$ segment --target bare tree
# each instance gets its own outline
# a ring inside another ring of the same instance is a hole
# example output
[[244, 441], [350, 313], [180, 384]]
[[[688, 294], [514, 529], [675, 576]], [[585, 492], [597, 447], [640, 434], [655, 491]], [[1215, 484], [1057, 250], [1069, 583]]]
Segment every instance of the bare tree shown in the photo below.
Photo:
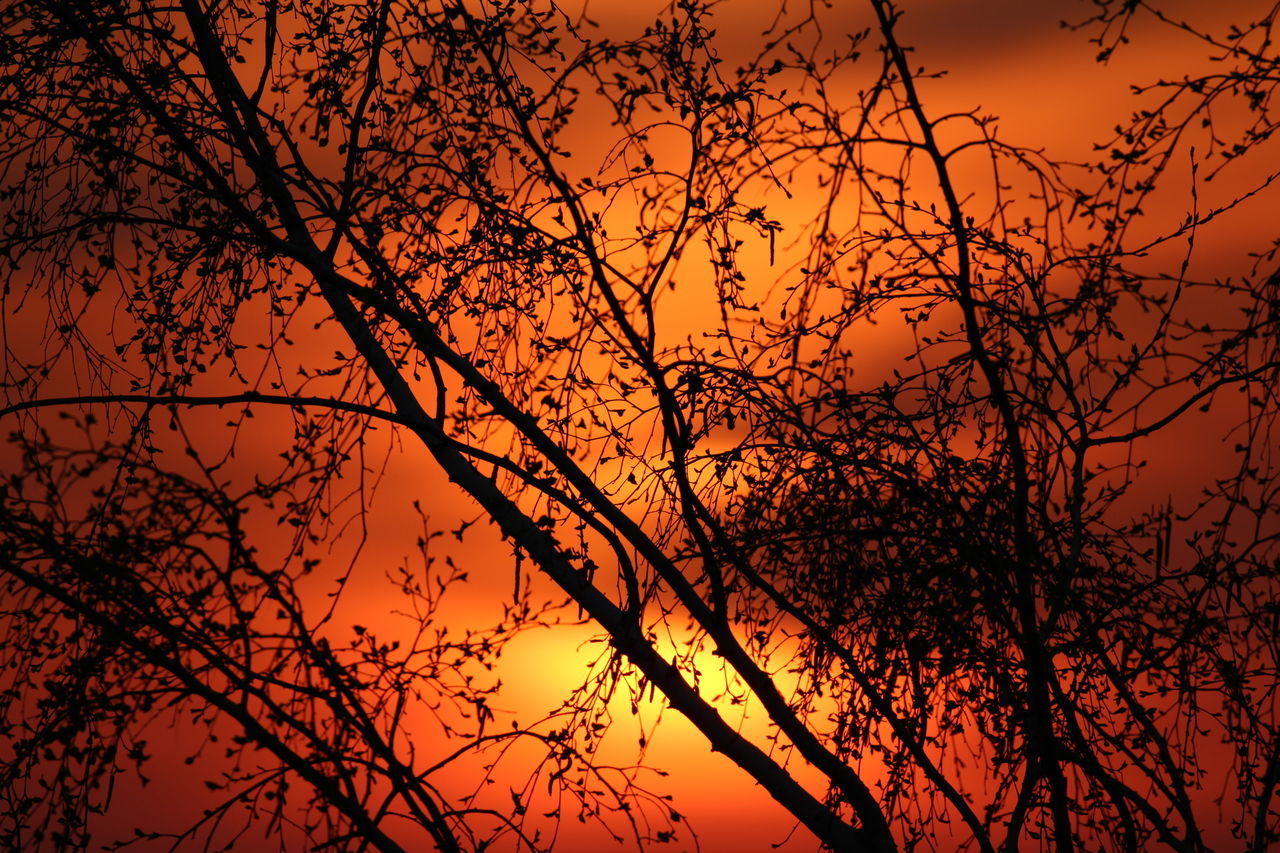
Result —
[[[708, 6], [678, 2], [640, 33], [619, 38], [570, 10], [538, 3], [178, 4], [23, 1], [5, 11], [3, 108], [12, 131], [2, 148], [7, 304], [50, 318], [45, 340], [7, 327], [5, 385], [22, 471], [2, 493], [9, 671], [40, 664], [56, 672], [31, 712], [22, 675], [8, 685], [5, 723], [22, 748], [7, 766], [8, 837], [81, 845], [95, 784], [117, 770], [160, 704], [237, 727], [240, 745], [274, 758], [267, 770], [229, 774], [230, 798], [257, 803], [300, 780], [310, 806], [259, 810], [322, 845], [395, 849], [410, 832], [443, 850], [548, 846], [518, 791], [507, 815], [434, 785], [442, 759], [416, 756], [399, 715], [408, 695], [431, 690], [474, 709], [465, 751], [486, 747], [486, 687], [469, 673], [522, 627], [557, 617], [532, 603], [529, 567], [606, 636], [611, 650], [554, 732], [528, 727], [588, 815], [627, 823], [637, 846], [675, 837], [634, 769], [609, 770], [592, 761], [604, 700], [622, 683], [654, 690], [829, 849], [1211, 849], [1219, 810], [1237, 842], [1261, 851], [1277, 836], [1276, 509], [1277, 279], [1272, 245], [1243, 276], [1203, 275], [1196, 241], [1274, 178], [1201, 208], [1200, 195], [1218, 160], [1240, 160], [1270, 140], [1271, 13], [1222, 40], [1140, 4], [1102, 5], [1093, 30], [1106, 56], [1138, 13], [1193, 31], [1226, 61], [1221, 74], [1169, 82], [1087, 169], [1005, 142], [979, 112], [938, 114], [925, 99], [932, 78], [900, 40], [898, 8], [870, 0], [865, 31], [832, 33], [823, 8], [782, 9], [751, 61], [724, 62]], [[497, 632], [450, 641], [433, 629], [437, 586], [406, 569], [400, 587], [423, 632], [411, 649], [392, 649], [365, 630], [339, 650], [297, 589], [320, 547], [364, 511], [379, 438], [389, 427], [405, 453], [426, 454], [515, 548], [513, 599]], [[1157, 439], [1198, 411], [1240, 459], [1191, 494], [1151, 500], [1143, 479]], [[247, 415], [288, 411], [296, 432], [278, 474], [248, 473], [200, 448], [213, 440], [241, 450]], [[772, 726], [766, 741], [727, 723], [695, 660], [710, 650]], [[281, 570], [256, 560], [243, 528], [273, 510], [298, 531]], [[70, 406], [112, 411], [108, 441], [87, 425], [53, 428], [43, 414]], [[178, 411], [238, 411], [225, 433], [194, 433]], [[1148, 228], [1145, 205], [1185, 200], [1185, 218]], [[790, 770], [802, 761], [825, 785], [810, 791]], [[39, 766], [44, 794], [18, 782]]]

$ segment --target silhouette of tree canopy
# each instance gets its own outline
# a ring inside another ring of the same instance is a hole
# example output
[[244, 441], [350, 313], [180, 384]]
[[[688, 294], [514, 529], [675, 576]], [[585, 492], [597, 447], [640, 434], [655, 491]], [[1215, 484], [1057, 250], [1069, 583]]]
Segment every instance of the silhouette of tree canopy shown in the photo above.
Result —
[[[0, 169], [8, 471], [0, 493], [3, 840], [14, 848], [85, 848], [116, 784], [147, 773], [156, 731], [186, 725], [209, 733], [182, 757], [212, 770], [203, 818], [171, 842], [227, 847], [260, 828], [324, 849], [552, 850], [557, 836], [542, 795], [640, 849], [684, 838], [683, 822], [637, 767], [608, 766], [595, 755], [615, 692], [656, 693], [829, 850], [1147, 850], [1265, 849], [1280, 836], [1277, 692], [1277, 406], [1280, 285], [1273, 242], [1226, 275], [1207, 270], [1202, 243], [1275, 181], [1258, 167], [1271, 141], [1275, 8], [1221, 36], [1145, 3], [1096, 1], [1084, 28], [1108, 60], [1142, 20], [1182, 30], [1216, 59], [1209, 72], [1153, 83], [1092, 164], [1068, 164], [1000, 137], [993, 117], [931, 104], [937, 76], [901, 39], [903, 13], [889, 0], [867, 0], [855, 32], [838, 8], [785, 4], [747, 57], [708, 3], [680, 0], [630, 35], [548, 2], [17, 0], [3, 9]], [[375, 489], [404, 457], [427, 459], [511, 546], [514, 581], [493, 629], [449, 635], [440, 602], [468, 571], [443, 559], [424, 493], [419, 557], [393, 572], [394, 608], [415, 627], [410, 642], [384, 640], [384, 626], [339, 626], [317, 576], [342, 587], [364, 567], [334, 550], [359, 531]], [[521, 631], [579, 615], [607, 638], [606, 651], [559, 716], [508, 731], [489, 728], [497, 653]], [[502, 804], [480, 795], [513, 740], [538, 745], [538, 768]], [[770, 724], [763, 738], [730, 722], [725, 706], [750, 702]], [[263, 423], [288, 424], [292, 440], [269, 462]], [[699, 667], [709, 652], [733, 678], [724, 696]], [[452, 735], [423, 747], [423, 725]], [[1182, 447], [1192, 422], [1207, 447]]]

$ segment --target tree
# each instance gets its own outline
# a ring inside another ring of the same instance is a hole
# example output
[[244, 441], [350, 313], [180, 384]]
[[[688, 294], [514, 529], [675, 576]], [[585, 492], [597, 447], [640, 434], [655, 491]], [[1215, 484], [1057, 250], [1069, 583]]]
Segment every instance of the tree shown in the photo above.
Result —
[[[531, 820], [527, 786], [506, 813], [436, 785], [439, 768], [498, 739], [535, 738], [585, 814], [630, 824], [635, 845], [666, 842], [677, 828], [633, 768], [603, 768], [593, 758], [603, 699], [621, 685], [654, 690], [832, 851], [891, 850], [937, 843], [979, 849], [1209, 849], [1215, 796], [1237, 839], [1259, 851], [1276, 838], [1280, 745], [1275, 703], [1277, 281], [1273, 245], [1244, 276], [1201, 276], [1195, 242], [1241, 202], [1199, 203], [1208, 173], [1268, 142], [1272, 14], [1220, 41], [1189, 25], [1222, 59], [1221, 71], [1164, 84], [1170, 95], [1121, 126], [1101, 165], [1080, 169], [1004, 141], [980, 113], [937, 114], [889, 1], [869, 0], [866, 30], [833, 32], [823, 9], [782, 10], [759, 57], [726, 63], [708, 6], [681, 1], [635, 36], [609, 35], [581, 14], [544, 4], [20, 2], [5, 11], [3, 183], [7, 302], [49, 317], [47, 341], [7, 330], [5, 384], [19, 470], [2, 492], [5, 594], [8, 839], [75, 846], [125, 759], [141, 765], [157, 709], [234, 728], [226, 798], [192, 834], [214, 838], [233, 805], [331, 847], [550, 848]], [[435, 601], [459, 573], [431, 562], [398, 578], [422, 633], [400, 649], [363, 627], [340, 644], [326, 611], [300, 591], [378, 480], [388, 427], [409, 454], [425, 454], [513, 546], [514, 592], [500, 627], [452, 641], [436, 630]], [[611, 651], [561, 728], [486, 732], [488, 683], [473, 676], [512, 634], [557, 616], [533, 603], [547, 583], [606, 636]], [[1139, 503], [1152, 442], [1197, 412], [1240, 456], [1234, 470], [1207, 475], [1200, 498]], [[424, 760], [407, 737], [402, 708], [425, 693], [469, 711], [464, 749]], [[699, 680], [701, 651], [715, 654], [773, 727], [763, 742], [731, 726]], [[247, 416], [292, 415], [293, 441], [278, 472], [242, 470]], [[1175, 167], [1197, 134], [1211, 146], [1189, 165], [1187, 216], [1162, 233], [1142, 208], [1181, 197]], [[256, 554], [248, 529], [273, 515], [297, 531], [276, 569]], [[1107, 55], [1146, 6], [1102, 4], [1092, 27]], [[182, 413], [236, 409], [225, 434]], [[790, 769], [801, 761], [821, 775], [824, 790], [805, 788]], [[293, 784], [308, 791], [302, 811], [284, 803]], [[61, 424], [45, 416], [70, 406], [87, 413]], [[52, 673], [33, 688], [27, 667]]]

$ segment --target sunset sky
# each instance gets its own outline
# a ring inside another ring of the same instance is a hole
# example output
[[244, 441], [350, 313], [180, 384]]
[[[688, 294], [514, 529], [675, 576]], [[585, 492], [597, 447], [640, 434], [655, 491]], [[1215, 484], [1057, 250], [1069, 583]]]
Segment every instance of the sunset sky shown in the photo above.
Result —
[[[411, 435], [383, 424], [349, 447], [365, 468], [335, 503], [327, 540], [305, 550], [322, 561], [299, 585], [311, 613], [333, 610], [317, 633], [337, 646], [369, 631], [383, 640], [412, 643], [418, 626], [391, 576], [400, 568], [446, 575], [456, 567], [467, 579], [448, 587], [427, 624], [457, 637], [501, 623], [520, 583], [534, 604], [552, 603], [554, 616], [511, 637], [493, 669], [463, 669], [495, 688], [487, 733], [536, 724], [541, 734], [554, 730], [575, 690], [611, 660], [606, 635], [525, 561], [517, 568], [512, 548], [478, 504], [451, 481]], [[1082, 182], [1116, 127], [1153, 100], [1133, 87], [1210, 68], [1204, 43], [1148, 15], [1136, 17], [1124, 45], [1100, 63], [1096, 27], [1077, 31], [1059, 24], [1084, 21], [1096, 8], [1086, 0], [903, 0], [898, 36], [914, 49], [910, 62], [944, 77], [919, 80], [920, 95], [934, 116], [959, 113], [995, 116], [1000, 138], [1066, 164]], [[645, 766], [637, 780], [679, 815], [676, 851], [816, 851], [814, 837], [725, 756], [712, 753], [701, 733], [631, 675], [606, 706], [612, 721], [595, 757], [604, 764]], [[188, 472], [198, 469], [185, 455], [224, 462], [218, 474], [243, 485], [280, 468], [299, 419], [286, 407], [258, 407], [249, 419], [237, 407], [156, 413], [159, 447]], [[135, 825], [177, 832], [199, 818], [206, 786], [184, 761], [208, 733], [201, 721], [153, 727], [149, 785], [121, 777], [109, 813], [98, 820], [104, 836], [127, 836]], [[1240, 413], [1221, 405], [1184, 418], [1132, 450], [1150, 463], [1118, 507], [1135, 513], [1189, 499], [1235, 459], [1222, 427]], [[501, 811], [527, 783], [529, 812], [561, 813], [555, 850], [570, 853], [615, 849], [602, 829], [544, 793], [537, 745], [520, 742], [489, 772], [485, 766], [498, 750], [462, 760], [439, 776], [458, 791], [479, 790], [478, 803]], [[785, 289], [807, 254], [802, 235], [822, 204], [823, 188], [802, 172], [791, 186], [762, 188], [759, 202], [783, 227], [776, 246], [762, 238], [743, 246], [744, 292], [773, 311], [786, 304]], [[1243, 275], [1274, 238], [1278, 195], [1272, 186], [1196, 233], [1188, 274], [1205, 278]], [[350, 342], [338, 337], [318, 298], [291, 320], [299, 347], [290, 354], [246, 352], [244, 359], [261, 370], [247, 381], [259, 388], [303, 363], [319, 370], [349, 361]], [[715, 282], [693, 259], [682, 259], [680, 287], [659, 295], [657, 341], [673, 347], [698, 338], [721, 322]], [[713, 7], [718, 49], [727, 65], [754, 60], [776, 9], [759, 0], [724, 0]], [[721, 660], [707, 646], [691, 656], [704, 696], [717, 695], [717, 710], [765, 749], [778, 754], [757, 703], [732, 700], [743, 688], [723, 676]], [[452, 752], [461, 741], [444, 737], [441, 724], [472, 728], [475, 710], [436, 695], [409, 709], [406, 728], [425, 765]], [[1192, 203], [1193, 159], [1183, 151], [1133, 229], [1136, 242], [1178, 229]], [[914, 350], [913, 329], [892, 318], [859, 329], [858, 379], [872, 389]], [[653, 0], [591, 0], [584, 12], [618, 41], [639, 34], [667, 4]], [[1269, 2], [1170, 0], [1159, 8], [1211, 31], [1267, 13]], [[579, 164], [608, 157], [616, 131], [588, 92], [572, 132]], [[281, 527], [275, 507], [253, 512], [243, 521], [263, 565], [284, 564], [294, 546], [293, 530]], [[1255, 164], [1225, 169], [1213, 182], [1196, 184], [1198, 210], [1224, 206], [1262, 179]], [[646, 472], [620, 454], [596, 475], [610, 487], [640, 482], [620, 504], [650, 527], [661, 522], [642, 511]], [[829, 41], [870, 28], [875, 21], [868, 3], [839, 0], [822, 17]], [[963, 192], [990, 194], [990, 162], [984, 149], [953, 164]], [[679, 614], [661, 621], [657, 647], [667, 655], [688, 647], [696, 633]], [[5, 345], [17, 352], [39, 352], [51, 328], [16, 324], [5, 329]], [[123, 335], [111, 310], [87, 311], [82, 326], [87, 340]], [[83, 390], [75, 359], [67, 359], [44, 388], [45, 396]], [[780, 664], [794, 640], [779, 636], [771, 673], [785, 694], [797, 679]], [[237, 334], [265, 339], [277, 333], [274, 317], [238, 319]], [[208, 374], [193, 394], [240, 391], [242, 376]], [[1169, 265], [1188, 249], [1186, 240], [1161, 246], [1134, 264]], [[652, 148], [679, 163], [684, 138], [655, 130]], [[821, 797], [821, 778], [796, 755], [787, 765], [795, 778]], [[530, 376], [547, 369], [529, 349], [501, 353]], [[498, 426], [477, 441], [499, 453], [520, 443]], [[610, 226], [624, 221], [643, 205], [634, 198], [608, 210]], [[275, 849], [256, 829], [236, 844], [235, 850]], [[125, 432], [127, 419], [107, 417], [86, 434]], [[982, 794], [987, 781], [971, 768], [951, 768]], [[860, 86], [856, 68], [831, 80], [833, 88]], [[340, 156], [330, 149], [314, 161], [339, 172]], [[377, 245], [384, 251], [413, 251], [392, 235]], [[726, 446], [737, 438], [724, 429], [707, 440]], [[1228, 830], [1220, 826], [1212, 841], [1229, 849]], [[878, 767], [868, 755], [863, 768], [874, 784]], [[212, 748], [196, 766], [219, 767]], [[948, 829], [937, 831], [938, 850], [947, 851]], [[1218, 118], [1228, 124], [1241, 118], [1226, 108]], [[1232, 305], [1205, 304], [1210, 317]]]

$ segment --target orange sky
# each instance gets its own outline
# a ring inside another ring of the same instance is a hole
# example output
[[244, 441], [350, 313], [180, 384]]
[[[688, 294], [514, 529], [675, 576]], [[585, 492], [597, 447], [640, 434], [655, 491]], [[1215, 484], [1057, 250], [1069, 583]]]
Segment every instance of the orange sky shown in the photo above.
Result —
[[[916, 59], [927, 67], [949, 69], [946, 79], [922, 84], [924, 98], [936, 114], [974, 108], [999, 115], [1004, 137], [1067, 159], [1089, 157], [1091, 145], [1134, 108], [1129, 84], [1182, 68], [1195, 45], [1187, 37], [1162, 29], [1135, 32], [1135, 42], [1104, 67], [1094, 61], [1096, 49], [1083, 34], [1058, 29], [1057, 20], [1083, 15], [1088, 5], [1067, 0], [979, 0], [918, 0], [904, 3], [903, 39], [917, 46]], [[755, 851], [777, 844], [785, 851], [813, 851], [814, 843], [803, 830], [792, 832], [794, 821], [723, 757], [710, 754], [690, 725], [670, 713], [654, 731], [659, 704], [645, 700], [639, 722], [649, 739], [644, 762], [671, 775], [651, 780], [655, 788], [675, 795], [673, 807], [688, 817], [706, 851]], [[393, 635], [397, 618], [387, 612], [392, 595], [382, 578], [383, 567], [400, 563], [413, 550], [418, 528], [408, 501], [421, 500], [434, 527], [449, 531], [480, 514], [415, 449], [406, 454], [393, 451], [368, 519], [368, 537], [358, 557], [359, 572], [333, 625], [372, 624]], [[495, 675], [504, 685], [498, 705], [511, 718], [529, 721], [552, 711], [580, 681], [584, 668], [599, 652], [591, 628], [569, 625], [532, 631], [513, 641]], [[436, 543], [471, 573], [471, 581], [448, 594], [444, 615], [460, 628], [485, 626], [500, 616], [501, 600], [511, 595], [511, 553], [482, 519], [459, 545], [447, 535]], [[1256, 245], [1274, 226], [1267, 215], [1273, 200], [1263, 198], [1245, 205], [1232, 220], [1233, 226], [1205, 246], [1204, 261], [1232, 269], [1242, 249]], [[261, 414], [254, 425], [253, 442], [240, 442], [237, 463], [246, 471], [271, 467], [280, 448], [290, 440], [288, 415]], [[110, 823], [127, 827], [133, 817], [181, 823], [198, 804], [182, 803], [157, 815], [156, 801], [184, 789], [179, 786], [124, 793]], [[700, 330], [712, 302], [694, 286], [664, 304], [665, 333], [676, 340]], [[730, 0], [718, 8], [726, 45], [749, 46], [761, 20], [761, 5], [750, 0]], [[613, 704], [617, 724], [601, 754], [623, 763], [634, 759], [638, 729], [623, 696]], [[589, 10], [607, 28], [641, 27], [658, 2], [593, 2]], [[557, 850], [578, 853], [604, 849], [599, 831], [567, 819]], [[1177, 489], [1188, 473], [1186, 467], [1157, 470], [1144, 493], [1154, 497]], [[803, 219], [809, 202], [801, 194], [791, 201], [771, 200], [770, 214], [785, 221]], [[1159, 439], [1173, 447], [1193, 439], [1198, 425], [1193, 420]], [[871, 15], [853, 2], [847, 14], [850, 30], [867, 25]], [[336, 548], [334, 565], [345, 564], [355, 543], [350, 535]], [[269, 542], [274, 532], [268, 519], [259, 519], [258, 537]], [[1259, 4], [1214, 4], [1218, 13], [1227, 14]], [[742, 725], [752, 732], [763, 731], [748, 709]], [[899, 343], [886, 333], [883, 352], [892, 352]], [[1164, 225], [1181, 216], [1182, 208], [1171, 208]], [[1215, 462], [1207, 452], [1198, 459], [1206, 468]], [[763, 244], [755, 250], [759, 264], [766, 263]], [[1172, 4], [1194, 13], [1197, 3]], [[710, 671], [715, 661], [707, 654], [704, 666]]]

